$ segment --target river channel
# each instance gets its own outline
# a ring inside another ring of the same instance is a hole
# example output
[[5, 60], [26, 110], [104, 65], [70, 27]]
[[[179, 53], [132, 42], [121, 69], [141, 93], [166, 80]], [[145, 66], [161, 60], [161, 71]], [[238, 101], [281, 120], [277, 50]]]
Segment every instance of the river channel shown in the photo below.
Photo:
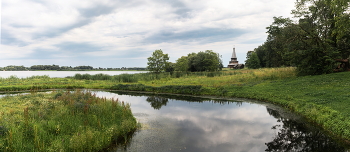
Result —
[[[254, 100], [242, 99], [217, 99], [178, 95], [145, 94], [132, 92], [117, 92], [95, 91], [90, 91], [100, 97], [113, 98], [130, 104], [133, 114], [142, 127], [136, 131], [126, 144], [121, 146], [111, 146], [108, 151], [113, 152], [166, 152], [177, 151], [200, 152], [258, 152], [262, 151], [315, 152], [350, 152], [349, 147], [342, 144], [332, 139], [317, 127], [307, 122], [301, 117], [289, 111], [277, 106], [264, 102]], [[8, 95], [4, 94], [0, 97]]]
[[117, 99], [131, 104], [131, 109], [138, 122], [142, 124], [142, 128], [135, 132], [129, 143], [125, 146], [112, 148], [111, 151], [140, 152], [158, 152], [177, 151], [200, 152], [226, 152], [230, 151], [245, 152], [270, 151], [330, 151], [345, 152], [349, 150], [327, 136], [319, 129], [308, 123], [298, 116], [277, 106], [272, 105], [267, 103], [244, 99], [226, 100], [220, 100], [172, 95], [172, 96], [167, 95], [141, 94], [126, 92], [110, 92], [96, 91], [97, 96]]

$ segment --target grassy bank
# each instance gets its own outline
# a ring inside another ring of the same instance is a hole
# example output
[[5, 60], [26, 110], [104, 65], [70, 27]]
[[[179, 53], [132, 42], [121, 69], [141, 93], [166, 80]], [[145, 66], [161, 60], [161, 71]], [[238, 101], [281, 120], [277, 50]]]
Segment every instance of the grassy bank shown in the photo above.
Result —
[[238, 97], [256, 99], [277, 104], [292, 110], [306, 117], [310, 120], [323, 128], [333, 135], [341, 138], [345, 140], [350, 140], [350, 92], [346, 89], [350, 87], [350, 72], [337, 73], [325, 75], [297, 77], [294, 68], [269, 68], [271, 69], [241, 70], [230, 70], [218, 72], [210, 72], [188, 73], [185, 72], [165, 73], [158, 75], [144, 73], [140, 74], [112, 76], [104, 75], [77, 75], [71, 78], [44, 78], [36, 77], [24, 79], [12, 78], [4, 79], [0, 79], [0, 91], [13, 91], [37, 89], [76, 88], [108, 89], [119, 90], [145, 91], [163, 93], [172, 93], [198, 95], [206, 95], [228, 97]]
[[12, 96], [7, 96], [0, 99], [0, 151], [92, 151], [98, 151], [106, 148], [113, 143], [117, 142], [120, 144], [124, 144], [137, 127], [136, 119], [132, 115], [129, 105], [116, 101], [112, 101], [97, 97], [88, 92], [74, 91], [76, 92], [33, 93], [24, 95]]

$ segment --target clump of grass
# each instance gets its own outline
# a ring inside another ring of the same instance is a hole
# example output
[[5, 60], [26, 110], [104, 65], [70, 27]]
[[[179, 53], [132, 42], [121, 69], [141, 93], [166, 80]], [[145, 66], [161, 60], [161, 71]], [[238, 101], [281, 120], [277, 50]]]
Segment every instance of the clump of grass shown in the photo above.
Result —
[[0, 151], [97, 151], [108, 147], [111, 143], [116, 142], [121, 145], [125, 144], [137, 127], [136, 119], [132, 115], [130, 105], [116, 100], [109, 100], [97, 97], [89, 92], [78, 91], [68, 92], [38, 93], [8, 97], [0, 99], [3, 104], [0, 108]]

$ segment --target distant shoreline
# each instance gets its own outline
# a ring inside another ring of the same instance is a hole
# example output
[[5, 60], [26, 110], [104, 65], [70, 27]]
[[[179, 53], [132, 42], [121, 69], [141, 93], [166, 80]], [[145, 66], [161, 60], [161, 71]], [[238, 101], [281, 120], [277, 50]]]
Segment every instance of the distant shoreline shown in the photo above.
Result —
[[3, 71], [149, 71], [147, 70], [0, 70]]
[[56, 65], [52, 64], [54, 65], [34, 65], [29, 67], [21, 66], [11, 65], [4, 67], [0, 67], [0, 71], [147, 71], [147, 68], [145, 67], [130, 67], [112, 68], [104, 68], [98, 67], [98, 68], [90, 66], [74, 66], [76, 67], [68, 66], [62, 66]]

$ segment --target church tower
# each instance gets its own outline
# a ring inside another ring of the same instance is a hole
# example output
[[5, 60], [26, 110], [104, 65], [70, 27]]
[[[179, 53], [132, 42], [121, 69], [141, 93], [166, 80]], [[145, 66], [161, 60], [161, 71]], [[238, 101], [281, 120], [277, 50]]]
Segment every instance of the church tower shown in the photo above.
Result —
[[239, 65], [238, 64], [238, 63], [236, 55], [235, 48], [233, 48], [233, 53], [232, 54], [231, 61], [229, 61], [228, 68], [234, 68]]

